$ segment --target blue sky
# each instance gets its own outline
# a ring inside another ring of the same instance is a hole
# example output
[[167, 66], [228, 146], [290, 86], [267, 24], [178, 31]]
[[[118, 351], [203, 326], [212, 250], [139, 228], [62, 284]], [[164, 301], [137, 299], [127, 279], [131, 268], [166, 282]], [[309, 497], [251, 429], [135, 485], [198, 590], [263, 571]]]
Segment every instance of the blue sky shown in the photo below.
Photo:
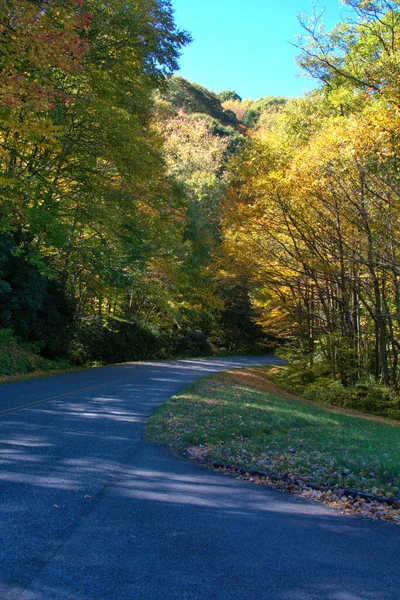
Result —
[[245, 0], [172, 0], [177, 25], [191, 33], [194, 41], [184, 49], [180, 62], [182, 68], [178, 74], [217, 92], [224, 90], [235, 90], [241, 97], [254, 99], [268, 95], [299, 96], [302, 92], [315, 88], [315, 83], [307, 77], [298, 77], [299, 69], [294, 61], [298, 50], [289, 44], [302, 30], [297, 20], [297, 14], [303, 12], [311, 15], [313, 4], [319, 9], [325, 8], [324, 20], [329, 29], [341, 19], [344, 9], [339, 0]]

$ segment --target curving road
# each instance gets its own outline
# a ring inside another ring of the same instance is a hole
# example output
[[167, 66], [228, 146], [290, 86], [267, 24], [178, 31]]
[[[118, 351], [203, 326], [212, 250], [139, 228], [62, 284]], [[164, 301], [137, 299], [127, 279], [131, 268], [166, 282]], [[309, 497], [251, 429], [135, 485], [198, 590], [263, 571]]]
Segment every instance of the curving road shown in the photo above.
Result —
[[175, 458], [158, 447], [142, 440], [147, 415], [186, 383], [212, 372], [235, 367], [271, 363], [276, 358], [241, 358], [128, 364], [0, 387], [0, 600], [400, 600], [399, 526], [342, 514], [322, 506], [278, 491], [228, 477]]

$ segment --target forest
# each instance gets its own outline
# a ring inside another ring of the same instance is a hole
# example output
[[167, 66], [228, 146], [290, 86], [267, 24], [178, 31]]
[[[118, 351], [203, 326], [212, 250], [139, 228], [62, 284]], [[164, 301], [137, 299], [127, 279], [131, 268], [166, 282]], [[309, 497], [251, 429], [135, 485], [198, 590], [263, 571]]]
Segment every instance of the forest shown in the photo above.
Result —
[[280, 352], [292, 365], [292, 383], [324, 386], [334, 399], [347, 393], [346, 402], [359, 402], [372, 388], [379, 402], [399, 414], [400, 290], [400, 3], [396, 0], [345, 0], [346, 18], [329, 32], [318, 15], [300, 19], [303, 33], [296, 42], [301, 70], [318, 81], [316, 90], [299, 98], [266, 97], [255, 100], [242, 99], [235, 91], [214, 92], [175, 75], [181, 50], [190, 42], [190, 33], [177, 29], [170, 0], [10, 0], [0, 5], [0, 373], [26, 372], [57, 363], [80, 365], [106, 364], [132, 360], [234, 353]]

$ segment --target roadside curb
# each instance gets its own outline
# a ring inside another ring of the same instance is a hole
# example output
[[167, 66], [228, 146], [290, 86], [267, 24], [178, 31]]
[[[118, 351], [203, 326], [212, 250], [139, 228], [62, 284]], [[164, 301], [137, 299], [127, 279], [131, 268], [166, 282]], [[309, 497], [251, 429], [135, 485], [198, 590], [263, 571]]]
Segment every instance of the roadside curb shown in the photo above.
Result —
[[219, 462], [215, 462], [211, 464], [216, 470], [225, 469], [242, 475], [246, 475], [268, 479], [274, 482], [282, 481], [290, 484], [312, 489], [317, 491], [334, 492], [340, 497], [345, 496], [349, 496], [355, 498], [359, 498], [375, 502], [383, 503], [400, 508], [400, 498], [377, 496], [373, 494], [352, 489], [330, 486], [323, 486], [306, 482], [300, 479], [293, 479], [287, 476], [280, 476], [264, 471], [253, 470], [240, 466]]

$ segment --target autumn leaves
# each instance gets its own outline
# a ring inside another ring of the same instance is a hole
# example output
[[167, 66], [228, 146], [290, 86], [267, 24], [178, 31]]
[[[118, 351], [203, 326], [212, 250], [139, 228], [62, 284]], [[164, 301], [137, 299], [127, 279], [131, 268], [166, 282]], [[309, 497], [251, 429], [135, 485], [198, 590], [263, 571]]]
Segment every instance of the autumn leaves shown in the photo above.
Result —
[[[371, 375], [389, 385], [398, 386], [399, 321], [400, 307], [399, 281], [400, 251], [399, 242], [399, 119], [395, 90], [399, 85], [400, 71], [395, 67], [400, 29], [398, 6], [379, 3], [346, 2], [356, 8], [355, 20], [339, 27], [333, 35], [316, 30], [303, 48], [302, 62], [321, 77], [322, 87], [307, 98], [291, 101], [280, 114], [258, 130], [240, 162], [235, 167], [231, 196], [233, 205], [226, 211], [226, 243], [231, 255], [250, 268], [253, 277], [255, 302], [262, 311], [261, 321], [277, 334], [297, 340], [309, 365], [316, 358], [326, 360], [333, 378], [347, 385]], [[361, 82], [360, 68], [365, 79], [369, 71], [369, 66], [374, 80]], [[391, 66], [386, 80], [388, 61]]]

